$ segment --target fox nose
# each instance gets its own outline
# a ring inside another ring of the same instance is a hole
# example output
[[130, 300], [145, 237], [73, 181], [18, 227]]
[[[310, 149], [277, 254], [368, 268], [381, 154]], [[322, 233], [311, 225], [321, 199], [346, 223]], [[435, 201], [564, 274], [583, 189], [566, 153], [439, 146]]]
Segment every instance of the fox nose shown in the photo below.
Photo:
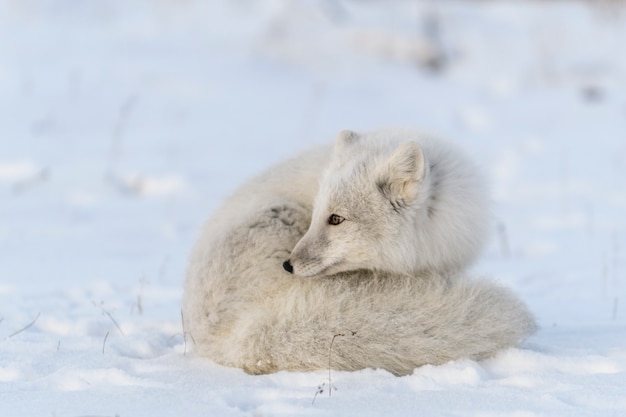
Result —
[[287, 272], [292, 273], [293, 273], [293, 267], [290, 262], [291, 261], [287, 260], [283, 263], [283, 267]]

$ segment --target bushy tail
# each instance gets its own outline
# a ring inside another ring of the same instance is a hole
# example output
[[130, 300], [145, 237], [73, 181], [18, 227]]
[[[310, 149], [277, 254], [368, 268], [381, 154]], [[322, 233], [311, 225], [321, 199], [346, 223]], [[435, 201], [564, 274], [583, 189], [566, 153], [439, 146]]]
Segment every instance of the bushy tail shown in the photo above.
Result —
[[331, 365], [333, 369], [354, 370], [368, 367], [385, 369], [397, 375], [410, 374], [416, 367], [426, 364], [440, 364], [461, 358], [482, 359], [489, 357], [502, 349], [517, 345], [535, 329], [534, 320], [522, 302], [506, 289], [486, 280], [455, 280], [448, 283], [444, 277], [425, 276], [417, 277], [403, 277], [363, 273], [306, 282], [297, 282], [262, 308], [248, 311], [249, 316], [240, 323], [249, 323], [238, 344], [256, 360], [246, 360], [243, 366], [248, 372], [257, 373], [279, 370], [302, 370], [325, 369], [328, 365], [329, 346], [335, 334], [347, 335], [334, 342]]
[[[251, 373], [266, 373], [281, 370], [306, 370], [327, 369], [329, 362], [329, 346], [335, 334], [347, 334], [333, 343], [331, 368], [341, 370], [355, 370], [365, 368], [382, 368], [398, 375], [411, 373], [414, 368], [426, 364], [439, 364], [461, 358], [484, 359], [501, 349], [516, 345], [535, 329], [534, 320], [522, 302], [508, 290], [487, 280], [435, 275], [405, 276], [367, 271], [359, 271], [318, 279], [295, 278], [283, 270], [282, 263], [308, 225], [308, 210], [283, 202], [258, 212], [256, 216], [233, 228], [227, 235], [196, 249], [189, 272], [185, 297], [187, 328], [196, 342], [196, 351], [224, 365], [240, 367]], [[204, 234], [210, 233], [210, 223]]]

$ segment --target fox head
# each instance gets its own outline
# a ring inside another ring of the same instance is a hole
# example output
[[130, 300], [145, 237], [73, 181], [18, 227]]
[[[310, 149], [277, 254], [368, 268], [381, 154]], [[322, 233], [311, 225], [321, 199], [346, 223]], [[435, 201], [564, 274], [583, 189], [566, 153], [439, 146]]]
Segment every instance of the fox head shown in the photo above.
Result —
[[294, 248], [289, 259], [283, 265], [284, 269], [296, 275], [306, 277], [326, 276], [341, 272], [362, 269], [395, 271], [403, 273], [410, 272], [415, 264], [414, 244], [406, 241], [415, 241], [415, 213], [424, 203], [428, 195], [428, 165], [421, 147], [412, 141], [390, 143], [349, 131], [342, 131], [337, 139], [332, 160], [320, 183], [319, 191], [314, 203], [311, 226]]

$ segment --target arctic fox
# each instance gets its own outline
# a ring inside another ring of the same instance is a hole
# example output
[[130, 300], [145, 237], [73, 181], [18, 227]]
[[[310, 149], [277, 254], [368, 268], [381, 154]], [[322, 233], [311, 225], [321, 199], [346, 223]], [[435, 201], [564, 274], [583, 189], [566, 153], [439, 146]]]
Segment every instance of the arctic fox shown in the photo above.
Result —
[[323, 175], [315, 200], [310, 228], [294, 248], [289, 260], [284, 263], [285, 270], [301, 276], [318, 276], [359, 269], [394, 272], [407, 274], [430, 270], [443, 271], [458, 270], [472, 261], [482, 248], [486, 238], [489, 218], [485, 188], [477, 169], [459, 150], [442, 141], [404, 131], [383, 131], [362, 135], [349, 131], [344, 131], [339, 134], [330, 164]]
[[472, 164], [455, 147], [410, 131], [382, 131], [360, 135], [347, 131], [340, 133], [334, 148], [322, 146], [276, 166], [239, 188], [207, 222], [191, 255], [183, 302], [185, 332], [191, 336], [197, 353], [224, 365], [238, 367], [255, 374], [287, 370], [312, 370], [328, 368], [328, 345], [335, 334], [350, 334], [333, 345], [331, 367], [342, 370], [381, 368], [402, 376], [422, 364], [439, 364], [459, 358], [485, 359], [500, 349], [513, 346], [533, 331], [535, 322], [523, 303], [507, 290], [485, 280], [461, 279], [462, 269], [476, 257], [484, 241], [487, 221], [487, 204], [481, 180]]

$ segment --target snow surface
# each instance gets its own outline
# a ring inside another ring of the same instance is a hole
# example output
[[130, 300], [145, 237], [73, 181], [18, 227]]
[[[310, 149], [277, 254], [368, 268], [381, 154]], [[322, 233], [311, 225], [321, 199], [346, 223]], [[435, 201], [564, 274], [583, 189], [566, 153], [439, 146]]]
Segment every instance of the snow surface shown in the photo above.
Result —
[[[0, 1], [0, 416], [291, 416], [626, 416], [626, 10], [616, 2], [508, 2], [306, 1], [99, 0], [88, 2], [61, 0]], [[532, 308], [542, 329], [524, 344], [483, 362], [463, 361], [416, 369], [413, 375], [397, 378], [382, 370], [331, 373], [335, 390], [314, 397], [318, 385], [328, 378], [327, 371], [251, 376], [192, 356], [182, 334], [180, 305], [186, 258], [201, 223], [230, 190], [255, 172], [314, 143], [330, 141], [341, 128], [361, 130], [396, 126], [417, 127], [455, 140], [478, 159], [492, 178], [495, 222], [493, 241], [474, 269], [512, 287]]]

